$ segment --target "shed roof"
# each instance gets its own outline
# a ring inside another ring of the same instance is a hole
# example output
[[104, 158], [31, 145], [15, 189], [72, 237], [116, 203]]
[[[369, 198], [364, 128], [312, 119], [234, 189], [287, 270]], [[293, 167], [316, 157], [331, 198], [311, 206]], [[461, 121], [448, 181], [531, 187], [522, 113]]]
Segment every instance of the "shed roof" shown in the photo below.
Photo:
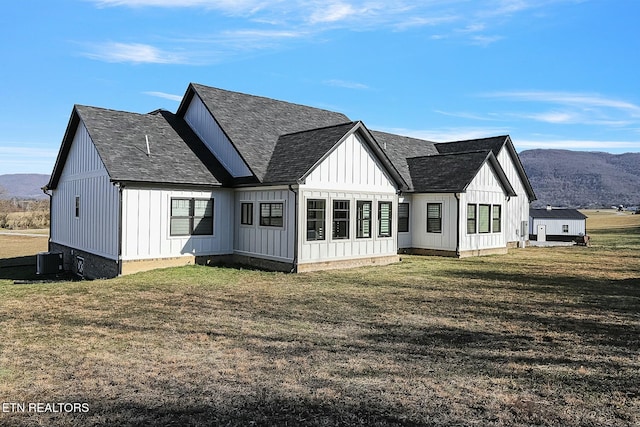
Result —
[[532, 218], [549, 219], [566, 219], [583, 220], [588, 217], [575, 209], [564, 208], [556, 209], [548, 209], [542, 208], [538, 209], [530, 208], [530, 215]]

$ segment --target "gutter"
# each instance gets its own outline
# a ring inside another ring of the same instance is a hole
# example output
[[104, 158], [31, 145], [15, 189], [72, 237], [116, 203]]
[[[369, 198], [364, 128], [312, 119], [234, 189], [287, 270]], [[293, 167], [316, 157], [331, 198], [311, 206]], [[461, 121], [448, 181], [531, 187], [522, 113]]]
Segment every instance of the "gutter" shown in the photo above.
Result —
[[293, 189], [292, 185], [289, 183], [288, 190], [294, 193], [295, 201], [294, 226], [294, 250], [293, 265], [290, 273], [293, 273], [297, 272], [298, 256], [298, 242], [299, 240], [298, 236], [299, 232], [298, 227], [298, 220], [299, 212], [298, 214], [299, 204], [299, 193]]
[[122, 276], [122, 239], [123, 217], [122, 213], [123, 207], [123, 192], [124, 186], [119, 182], [115, 182], [114, 184], [118, 189], [119, 196], [118, 217], [118, 228], [117, 232], [118, 246], [118, 276]]

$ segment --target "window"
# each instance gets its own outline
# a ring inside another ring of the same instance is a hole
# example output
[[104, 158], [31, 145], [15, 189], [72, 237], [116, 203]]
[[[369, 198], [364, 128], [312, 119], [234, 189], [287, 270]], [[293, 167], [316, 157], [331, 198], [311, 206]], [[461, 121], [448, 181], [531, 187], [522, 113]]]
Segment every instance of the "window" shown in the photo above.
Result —
[[399, 203], [398, 208], [398, 232], [409, 232], [409, 203]]
[[334, 200], [333, 203], [333, 220], [332, 239], [349, 239], [350, 209], [350, 202], [343, 200]]
[[472, 234], [476, 233], [477, 213], [477, 206], [474, 204], [468, 204], [467, 209], [467, 232], [468, 234]]
[[492, 208], [492, 232], [497, 233], [501, 232], [501, 206], [499, 205], [493, 205]]
[[392, 237], [392, 202], [378, 202], [378, 237]]
[[442, 203], [427, 203], [427, 233], [442, 233]]
[[241, 203], [241, 225], [253, 225], [253, 203]]
[[213, 235], [213, 211], [214, 203], [213, 199], [171, 199], [170, 236], [198, 235]]
[[283, 209], [284, 203], [280, 202], [276, 203], [260, 203], [260, 226], [277, 227], [283, 227]]
[[569, 225], [562, 225], [562, 232], [564, 233], [568, 233], [569, 231]]
[[309, 199], [307, 202], [307, 241], [318, 241], [325, 240], [325, 210], [326, 204], [325, 200], [319, 199]]
[[75, 218], [79, 218], [80, 216], [80, 196], [75, 196]]
[[371, 225], [372, 205], [372, 201], [357, 201], [356, 238], [371, 238]]
[[491, 225], [490, 216], [491, 205], [487, 205], [481, 204], [479, 206], [479, 210], [478, 233], [488, 233], [491, 231], [490, 228]]

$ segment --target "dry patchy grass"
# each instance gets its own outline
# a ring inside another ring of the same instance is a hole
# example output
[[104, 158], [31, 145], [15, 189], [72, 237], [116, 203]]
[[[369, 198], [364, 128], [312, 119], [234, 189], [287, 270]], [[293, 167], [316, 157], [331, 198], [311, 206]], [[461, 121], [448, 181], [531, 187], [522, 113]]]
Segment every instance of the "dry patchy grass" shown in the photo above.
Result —
[[398, 265], [296, 275], [198, 266], [156, 271], [105, 281], [16, 286], [0, 280], [0, 402], [88, 402], [91, 411], [79, 414], [0, 413], [0, 424], [23, 425], [371, 425], [527, 426], [534, 425], [581, 426], [601, 425], [632, 426], [640, 423], [640, 349], [640, 274], [637, 255], [640, 237], [630, 233], [624, 247], [610, 247], [607, 233], [595, 234], [593, 247], [531, 248], [496, 256], [460, 260], [432, 257], [407, 257]]

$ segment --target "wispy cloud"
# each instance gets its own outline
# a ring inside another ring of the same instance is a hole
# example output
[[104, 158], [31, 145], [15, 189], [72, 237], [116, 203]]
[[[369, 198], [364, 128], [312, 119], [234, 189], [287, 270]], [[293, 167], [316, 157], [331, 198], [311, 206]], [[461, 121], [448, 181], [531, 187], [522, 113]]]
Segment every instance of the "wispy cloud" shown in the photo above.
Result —
[[42, 171], [52, 171], [57, 155], [57, 150], [53, 150], [44, 148], [29, 147], [25, 145], [33, 145], [33, 143], [21, 143], [11, 142], [9, 143], [0, 143], [0, 170], [4, 173], [23, 173], [27, 171], [37, 170]]
[[183, 96], [181, 95], [170, 94], [162, 92], [154, 91], [145, 91], [147, 92], [142, 92], [147, 95], [161, 98], [179, 102], [182, 101]]
[[336, 79], [332, 79], [330, 80], [326, 80], [324, 83], [329, 86], [339, 87], [343, 88], [361, 90], [366, 90], [370, 87], [365, 84], [354, 82]]
[[161, 49], [148, 44], [134, 43], [108, 42], [88, 45], [88, 50], [82, 54], [88, 58], [113, 63], [131, 63], [140, 64], [144, 63], [161, 64], [185, 64], [190, 62], [185, 54], [173, 52]]

